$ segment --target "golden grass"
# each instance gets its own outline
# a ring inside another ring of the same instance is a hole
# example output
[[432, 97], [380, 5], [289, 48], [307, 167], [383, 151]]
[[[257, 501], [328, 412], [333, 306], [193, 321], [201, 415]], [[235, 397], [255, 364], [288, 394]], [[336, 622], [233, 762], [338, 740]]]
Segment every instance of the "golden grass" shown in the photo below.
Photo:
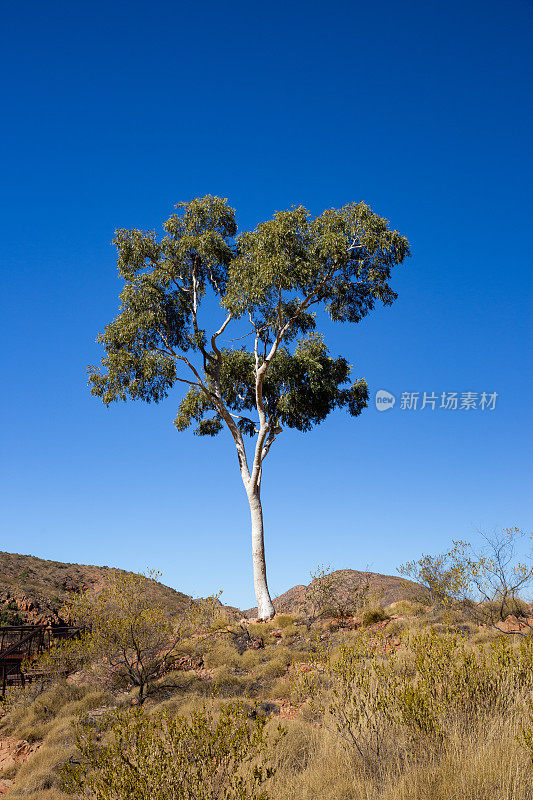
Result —
[[[376, 761], [365, 764], [355, 749], [339, 736], [328, 713], [320, 711], [320, 701], [327, 707], [332, 690], [324, 673], [301, 671], [297, 662], [311, 656], [306, 646], [321, 647], [321, 636], [309, 637], [307, 644], [299, 641], [299, 650], [271, 641], [266, 626], [256, 626], [262, 629], [267, 647], [239, 655], [226, 636], [205, 643], [204, 659], [212, 674], [208, 676], [178, 672], [164, 676], [159, 683], [167, 688], [149, 698], [145, 707], [147, 713], [165, 711], [171, 714], [188, 715], [207, 706], [215, 711], [230, 697], [241, 697], [252, 710], [253, 698], [274, 700], [286, 698], [299, 709], [293, 719], [270, 718], [266, 727], [274, 733], [279, 723], [287, 731], [270, 755], [276, 774], [265, 787], [270, 800], [533, 800], [533, 771], [530, 757], [516, 737], [528, 724], [527, 700], [531, 698], [532, 676], [528, 675], [529, 689], [501, 690], [508, 702], [492, 704], [473, 718], [463, 711], [446, 721], [445, 737], [430, 738], [408, 732], [394, 723], [386, 724], [383, 750]], [[74, 687], [61, 682], [36, 698], [18, 703], [0, 722], [0, 734], [42, 741], [41, 749], [15, 770], [15, 785], [6, 798], [38, 800], [64, 800], [57, 766], [75, 753], [71, 722], [93, 708], [128, 702], [126, 696], [114, 697], [90, 687]], [[416, 651], [412, 644], [423, 629], [439, 628], [444, 624], [415, 617], [408, 618], [409, 632], [402, 634], [402, 646], [393, 657], [396, 673], [406, 681], [416, 680]], [[494, 634], [481, 628], [463, 646], [474, 654], [490, 646]], [[332, 647], [354, 644], [361, 633], [342, 630], [334, 635]], [[515, 639], [512, 650], [520, 647], [520, 639]], [[292, 621], [283, 630], [291, 630]]]
[[530, 800], [533, 796], [533, 771], [515, 737], [524, 720], [522, 713], [516, 712], [511, 716], [492, 718], [466, 736], [462, 730], [452, 731], [442, 750], [420, 752], [403, 766], [395, 757], [383, 764], [383, 772], [379, 778], [365, 772], [355, 756], [329, 731], [297, 721], [284, 724], [288, 732], [278, 747], [275, 762], [277, 770], [269, 790], [271, 800], [412, 800]]

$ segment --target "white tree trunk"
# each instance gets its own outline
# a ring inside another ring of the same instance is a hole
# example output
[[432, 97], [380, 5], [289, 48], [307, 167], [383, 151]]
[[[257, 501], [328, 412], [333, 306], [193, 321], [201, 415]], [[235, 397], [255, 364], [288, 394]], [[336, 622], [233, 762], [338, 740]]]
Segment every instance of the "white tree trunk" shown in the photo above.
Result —
[[252, 550], [254, 585], [258, 610], [258, 618], [262, 620], [269, 620], [274, 616], [275, 610], [269, 592], [267, 582], [263, 527], [263, 519], [260, 495], [260, 487], [253, 489], [247, 488], [247, 493], [250, 506], [252, 534]]

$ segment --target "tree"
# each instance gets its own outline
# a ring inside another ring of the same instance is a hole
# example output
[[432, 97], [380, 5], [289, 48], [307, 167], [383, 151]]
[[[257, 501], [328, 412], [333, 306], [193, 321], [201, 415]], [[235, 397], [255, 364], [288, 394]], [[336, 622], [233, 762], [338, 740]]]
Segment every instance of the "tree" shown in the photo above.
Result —
[[[76, 596], [70, 605], [70, 613], [74, 619], [87, 627], [88, 632], [81, 638], [78, 648], [87, 662], [102, 664], [106, 672], [123, 674], [132, 686], [138, 688], [138, 701], [141, 706], [148, 693], [150, 680], [157, 676], [175, 653], [179, 642], [191, 634], [202, 623], [205, 613], [210, 611], [213, 599], [197, 602], [188, 599], [181, 610], [172, 616], [166, 604], [157, 599], [153, 591], [153, 581], [159, 577], [159, 573], [152, 571], [145, 575], [112, 570], [104, 587], [98, 594], [86, 593]], [[51, 654], [56, 661], [61, 657], [62, 649], [58, 646]], [[66, 653], [71, 654], [72, 647], [76, 651], [77, 643], [72, 643]]]
[[330, 565], [318, 565], [316, 570], [309, 573], [312, 579], [306, 591], [306, 599], [310, 613], [308, 620], [309, 624], [322, 616], [335, 616], [342, 622], [362, 611], [369, 603], [378, 599], [371, 590], [368, 572], [362, 573], [360, 578], [348, 588], [343, 583], [343, 573], [338, 571], [332, 572]]
[[[425, 555], [417, 561], [412, 561], [400, 567], [400, 571], [422, 585], [422, 595], [419, 600], [444, 607], [468, 612], [478, 624], [487, 625], [501, 632], [527, 634], [533, 627], [523, 593], [533, 584], [533, 564], [530, 557], [520, 558], [518, 552], [526, 534], [516, 527], [511, 527], [493, 535], [482, 534], [484, 549], [478, 553], [468, 542], [456, 541], [450, 550], [437, 556]], [[507, 630], [502, 624], [511, 615], [521, 620], [518, 629]]]
[[[195, 422], [198, 436], [214, 436], [225, 426], [232, 436], [251, 513], [254, 584], [260, 619], [269, 619], [275, 614], [267, 584], [261, 497], [261, 482], [265, 458], [284, 427], [306, 432], [325, 419], [332, 410], [344, 407], [355, 417], [367, 406], [368, 388], [363, 378], [350, 383], [351, 367], [344, 357], [331, 358], [322, 335], [318, 334], [315, 310], [324, 309], [333, 321], [359, 323], [379, 302], [389, 306], [397, 296], [388, 283], [393, 266], [402, 262], [409, 253], [408, 241], [363, 203], [327, 210], [313, 220], [303, 206], [276, 213], [273, 218], [236, 237], [235, 215], [226, 200], [209, 195], [175, 207], [179, 210], [164, 223], [165, 236], [158, 240], [155, 233], [121, 229], [116, 232], [119, 274], [125, 281], [119, 314], [97, 339], [106, 349], [101, 368], [90, 368], [90, 390], [106, 404], [129, 398], [157, 402], [166, 397], [177, 381], [188, 387], [179, 405], [175, 425], [180, 432]], [[214, 294], [224, 314], [215, 322], [216, 314], [208, 309], [205, 324], [200, 315], [208, 293]], [[244, 442], [247, 436], [255, 440], [249, 453]]]

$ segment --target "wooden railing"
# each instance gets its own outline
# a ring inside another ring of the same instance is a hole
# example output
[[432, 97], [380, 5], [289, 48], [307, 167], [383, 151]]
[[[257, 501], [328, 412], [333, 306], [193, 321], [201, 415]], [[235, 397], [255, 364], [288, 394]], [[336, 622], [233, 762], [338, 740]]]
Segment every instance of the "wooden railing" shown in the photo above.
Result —
[[59, 641], [76, 637], [81, 634], [82, 628], [75, 626], [57, 626], [36, 625], [32, 626], [10, 626], [0, 627], [0, 679], [1, 691], [0, 700], [4, 698], [7, 685], [20, 684], [24, 685], [25, 675], [22, 669], [23, 662], [30, 663], [44, 653], [49, 650]]

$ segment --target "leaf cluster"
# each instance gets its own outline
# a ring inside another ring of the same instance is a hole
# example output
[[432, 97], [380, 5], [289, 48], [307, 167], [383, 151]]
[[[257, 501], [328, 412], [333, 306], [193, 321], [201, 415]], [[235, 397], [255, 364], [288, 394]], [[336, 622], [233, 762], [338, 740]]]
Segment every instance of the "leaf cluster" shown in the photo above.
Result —
[[[366, 406], [368, 399], [368, 388], [365, 379], [359, 379], [349, 386], [350, 367], [345, 359], [330, 357], [322, 336], [312, 333], [300, 340], [292, 353], [285, 347], [280, 348], [265, 377], [262, 386], [262, 395], [271, 428], [274, 432], [286, 427], [306, 432], [327, 417], [334, 408], [347, 407], [352, 416], [358, 416]], [[237, 425], [242, 432], [251, 436], [257, 431], [257, 423], [253, 416], [256, 404], [254, 355], [243, 348], [237, 350], [222, 349], [219, 382], [221, 394], [226, 406], [235, 412]], [[191, 387], [181, 402], [175, 422], [177, 430], [184, 430], [195, 421], [197, 435], [216, 435], [223, 427], [222, 415], [202, 389]], [[208, 378], [206, 385], [215, 394], [214, 381]]]

